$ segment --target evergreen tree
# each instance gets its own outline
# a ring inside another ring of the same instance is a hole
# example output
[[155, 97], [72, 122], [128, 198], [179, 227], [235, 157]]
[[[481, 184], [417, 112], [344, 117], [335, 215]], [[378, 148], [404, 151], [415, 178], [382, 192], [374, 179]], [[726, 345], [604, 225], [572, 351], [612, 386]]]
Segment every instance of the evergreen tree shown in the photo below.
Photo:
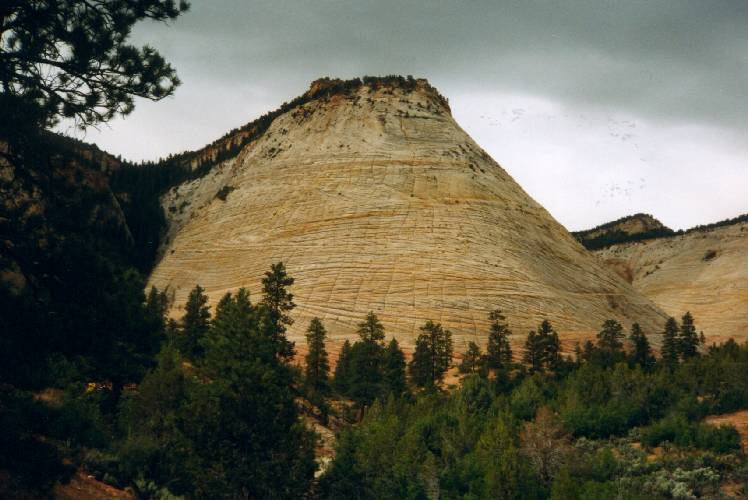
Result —
[[583, 357], [584, 353], [582, 346], [578, 340], [575, 344], [574, 349], [575, 362], [578, 366], [583, 361]]
[[325, 394], [329, 389], [329, 369], [328, 356], [325, 347], [325, 343], [326, 331], [321, 321], [315, 317], [311, 321], [307, 330], [306, 337], [308, 348], [308, 352], [306, 356], [305, 383], [306, 387], [317, 393]]
[[371, 341], [358, 341], [352, 345], [350, 355], [350, 373], [348, 395], [361, 406], [368, 406], [382, 393], [383, 375], [382, 367], [384, 348], [379, 342]]
[[315, 468], [313, 435], [300, 422], [292, 388], [293, 378], [291, 368], [277, 357], [277, 343], [265, 333], [262, 317], [250, 303], [247, 290], [239, 290], [234, 297], [225, 297], [216, 313], [214, 325], [204, 342], [205, 355], [199, 367], [199, 379], [206, 381], [194, 385], [181, 420], [183, 442], [190, 450], [189, 466], [190, 494], [199, 497], [235, 497], [238, 491], [246, 498], [298, 498], [308, 490]]
[[561, 362], [560, 345], [560, 340], [557, 334], [548, 320], [543, 320], [536, 331], [529, 331], [525, 344], [525, 351], [523, 355], [523, 362], [530, 366], [530, 373], [543, 372], [547, 370], [557, 370]]
[[152, 323], [154, 328], [165, 332], [166, 323], [167, 323], [166, 315], [169, 304], [167, 293], [158, 291], [156, 287], [152, 286], [146, 298], [145, 311], [147, 320]]
[[426, 335], [422, 334], [417, 338], [413, 356], [408, 367], [411, 381], [416, 387], [430, 387], [433, 383], [430, 366], [432, 360], [432, 356], [429, 339]]
[[459, 366], [459, 371], [462, 373], [475, 373], [479, 371], [482, 360], [482, 354], [479, 346], [474, 341], [469, 341], [467, 349]]
[[434, 387], [441, 381], [451, 362], [452, 354], [452, 343], [451, 332], [443, 328], [441, 324], [429, 320], [421, 329], [421, 333], [416, 342], [416, 351], [410, 365], [411, 377], [414, 383], [421, 387]]
[[0, 8], [0, 51], [3, 55], [0, 59], [0, 105], [4, 111], [4, 119], [0, 127], [0, 136], [5, 132], [6, 122], [16, 124], [18, 118], [28, 120], [32, 115], [41, 127], [49, 127], [62, 118], [75, 118], [81, 127], [105, 122], [119, 115], [127, 115], [134, 109], [134, 96], [152, 100], [159, 100], [172, 94], [180, 82], [173, 69], [156, 50], [149, 46], [138, 48], [128, 43], [133, 25], [142, 20], [168, 21], [176, 18], [190, 7], [187, 3], [170, 0], [143, 0], [136, 2], [112, 2], [76, 0], [59, 0], [52, 2], [36, 2], [16, 1], [4, 2]]
[[609, 319], [604, 322], [601, 330], [597, 335], [598, 343], [598, 347], [611, 353], [616, 353], [623, 349], [623, 345], [622, 340], [625, 336], [623, 332], [623, 326], [615, 320]]
[[671, 368], [678, 364], [679, 356], [678, 334], [679, 330], [677, 322], [672, 316], [666, 321], [663, 337], [661, 351], [662, 360], [665, 365]]
[[582, 359], [586, 362], [591, 362], [595, 358], [596, 352], [596, 347], [591, 340], [587, 340], [584, 344], [582, 351]]
[[397, 397], [403, 394], [407, 389], [405, 368], [406, 368], [405, 356], [396, 339], [394, 337], [384, 350], [382, 367], [383, 373], [383, 395], [386, 396], [392, 394]]
[[383, 376], [384, 347], [382, 343], [385, 334], [384, 329], [374, 312], [369, 312], [363, 322], [358, 324], [358, 333], [361, 340], [354, 343], [350, 348], [347, 387], [344, 394], [348, 395], [360, 405], [365, 406], [369, 405], [385, 390], [383, 386], [384, 381]]
[[475, 466], [476, 474], [482, 474], [473, 498], [486, 498], [503, 500], [525, 498], [529, 499], [542, 498], [539, 485], [539, 478], [535, 475], [529, 462], [521, 453], [518, 446], [516, 433], [512, 422], [505, 413], [491, 421], [486, 425], [475, 447]]
[[511, 333], [500, 310], [497, 309], [489, 313], [489, 320], [491, 323], [489, 336], [487, 346], [486, 358], [489, 368], [502, 369], [507, 367], [511, 364], [513, 355], [509, 340]]
[[373, 311], [370, 311], [363, 322], [359, 323], [357, 332], [363, 342], [375, 342], [380, 343], [384, 340], [385, 336], [384, 328], [376, 315]]
[[[125, 434], [124, 442], [118, 446], [120, 467], [125, 474], [134, 477], [139, 475], [147, 477], [158, 484], [169, 484], [169, 490], [173, 493], [189, 491], [192, 485], [187, 466], [190, 450], [181, 439], [180, 421], [185, 413], [192, 387], [196, 382], [193, 377], [187, 376], [181, 365], [182, 358], [173, 344], [167, 341], [157, 356], [157, 366], [146, 375], [138, 386], [138, 391], [130, 398], [124, 399], [117, 424]], [[144, 447], [143, 442], [150, 445]]]
[[561, 362], [561, 346], [558, 334], [553, 328], [548, 320], [543, 320], [538, 329], [538, 334], [541, 340], [543, 364], [547, 370], [557, 370]]
[[267, 323], [268, 333], [277, 345], [278, 356], [287, 361], [295, 355], [294, 343], [287, 340], [285, 335], [287, 327], [294, 323], [288, 314], [295, 306], [292, 294], [286, 289], [294, 284], [294, 279], [287, 275], [285, 267], [282, 261], [271, 265], [271, 270], [266, 273], [262, 281], [263, 293], [262, 305], [264, 306], [267, 316]]
[[542, 372], [544, 371], [544, 356], [542, 339], [533, 329], [528, 333], [524, 348], [523, 361], [527, 366], [528, 364], [531, 373]]
[[335, 390], [342, 395], [345, 395], [349, 393], [351, 378], [351, 351], [352, 349], [349, 340], [345, 340], [342, 346], [336, 365], [334, 373], [333, 384]]
[[602, 366], [612, 366], [617, 362], [623, 360], [624, 356], [622, 351], [623, 347], [622, 339], [625, 338], [622, 325], [615, 320], [609, 319], [604, 322], [600, 331], [597, 335], [598, 342], [597, 343], [600, 354]]
[[696, 330], [693, 317], [690, 312], [686, 312], [682, 318], [678, 341], [678, 348], [680, 356], [684, 361], [700, 355], [698, 350], [701, 342]]
[[638, 323], [634, 323], [631, 328], [629, 339], [631, 345], [630, 360], [632, 364], [638, 365], [645, 369], [651, 368], [654, 364], [654, 357], [652, 353], [651, 347], [647, 337], [642, 330]]
[[181, 340], [179, 344], [180, 350], [185, 357], [194, 360], [200, 358], [203, 352], [201, 346], [201, 342], [209, 330], [210, 324], [210, 311], [207, 305], [208, 298], [204, 293], [204, 289], [197, 284], [190, 292], [184, 308], [186, 312], [182, 318], [182, 333]]

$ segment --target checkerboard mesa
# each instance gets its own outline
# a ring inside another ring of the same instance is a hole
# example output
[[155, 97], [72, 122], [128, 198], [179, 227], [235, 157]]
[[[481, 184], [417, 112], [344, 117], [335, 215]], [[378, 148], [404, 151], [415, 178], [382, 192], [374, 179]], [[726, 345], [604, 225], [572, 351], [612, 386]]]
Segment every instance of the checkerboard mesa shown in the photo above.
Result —
[[589, 253], [460, 128], [452, 117], [447, 100], [425, 80], [406, 77], [365, 78], [346, 81], [325, 79], [315, 81], [305, 95], [283, 105], [242, 141], [229, 134], [223, 140], [240, 145], [233, 154], [214, 159], [205, 174], [172, 188], [161, 200], [170, 223], [150, 283], [174, 291], [176, 309], [182, 306], [190, 289], [200, 283], [214, 304], [225, 292], [246, 286], [257, 296], [262, 275], [272, 262], [282, 261], [295, 279], [296, 322], [289, 332], [290, 339], [299, 341], [311, 317], [321, 317], [333, 343], [354, 337], [356, 326], [368, 311], [375, 311], [389, 334], [397, 337], [407, 348], [412, 346], [421, 325], [429, 318], [452, 330], [458, 353], [470, 339], [483, 344], [488, 332], [488, 312], [497, 308], [504, 311], [518, 342], [545, 317], [551, 321], [567, 343], [594, 333], [608, 317], [629, 324], [637, 320], [649, 334], [660, 331], [665, 314]]

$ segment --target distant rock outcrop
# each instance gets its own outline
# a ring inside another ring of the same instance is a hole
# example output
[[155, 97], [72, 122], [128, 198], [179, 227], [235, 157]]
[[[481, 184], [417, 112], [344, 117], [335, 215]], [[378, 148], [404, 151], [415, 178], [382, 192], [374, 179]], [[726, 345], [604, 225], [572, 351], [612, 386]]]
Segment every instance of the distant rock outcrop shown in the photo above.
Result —
[[601, 260], [669, 314], [678, 318], [688, 310], [694, 315], [699, 330], [703, 330], [709, 341], [720, 341], [732, 337], [738, 340], [748, 340], [748, 223], [743, 217], [730, 224], [722, 223], [698, 227], [675, 236], [616, 245], [600, 250], [596, 254]]
[[283, 261], [295, 279], [296, 322], [289, 332], [291, 339], [299, 341], [311, 317], [321, 317], [334, 343], [355, 336], [356, 326], [369, 310], [377, 313], [389, 333], [411, 347], [423, 323], [430, 318], [453, 330], [458, 353], [469, 339], [483, 343], [488, 331], [487, 312], [498, 307], [505, 313], [518, 341], [547, 317], [566, 340], [580, 338], [596, 332], [605, 319], [616, 318], [627, 326], [637, 320], [650, 332], [658, 331], [664, 320], [663, 312], [590, 254], [456, 124], [445, 99], [423, 79], [372, 79], [350, 82], [326, 79], [313, 83], [309, 92], [273, 115], [233, 156], [219, 163], [204, 176], [172, 188], [161, 200], [170, 226], [149, 283], [175, 292], [175, 307], [182, 307], [190, 289], [200, 283], [215, 304], [224, 293], [247, 286], [257, 301], [261, 278], [272, 262]]
[[571, 233], [587, 248], [593, 250], [607, 247], [615, 244], [633, 241], [640, 241], [674, 234], [673, 230], [665, 226], [651, 215], [642, 213], [637, 213], [596, 227], [592, 229]]

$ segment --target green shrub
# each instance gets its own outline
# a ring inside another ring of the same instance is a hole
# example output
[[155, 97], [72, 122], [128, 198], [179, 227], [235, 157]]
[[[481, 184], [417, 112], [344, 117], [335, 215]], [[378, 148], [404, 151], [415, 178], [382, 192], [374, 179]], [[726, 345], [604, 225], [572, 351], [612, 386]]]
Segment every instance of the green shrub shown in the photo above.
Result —
[[50, 435], [59, 439], [67, 439], [72, 445], [94, 448], [102, 448], [107, 446], [111, 439], [110, 430], [100, 408], [103, 396], [100, 392], [88, 394], [79, 392], [75, 389], [71, 389], [64, 396], [61, 404], [52, 420]]
[[513, 415], [520, 419], [527, 420], [534, 418], [538, 408], [544, 404], [546, 400], [541, 387], [538, 382], [539, 378], [534, 376], [524, 380], [520, 386], [513, 391], [510, 400], [510, 407]]
[[722, 453], [741, 450], [740, 436], [733, 426], [714, 427], [703, 423], [691, 422], [684, 416], [679, 414], [672, 414], [646, 428], [642, 432], [642, 442], [648, 446], [656, 446], [664, 442], [669, 442], [682, 447], [692, 447]]

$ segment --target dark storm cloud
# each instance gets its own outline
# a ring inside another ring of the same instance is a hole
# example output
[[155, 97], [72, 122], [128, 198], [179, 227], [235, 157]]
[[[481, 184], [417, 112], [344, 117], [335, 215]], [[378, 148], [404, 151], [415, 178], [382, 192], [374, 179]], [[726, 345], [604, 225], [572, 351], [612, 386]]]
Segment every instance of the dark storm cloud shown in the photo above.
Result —
[[193, 9], [170, 26], [143, 24], [134, 33], [135, 43], [151, 43], [176, 67], [183, 82], [173, 97], [160, 102], [139, 101], [134, 113], [85, 136], [105, 149], [132, 159], [151, 159], [202, 146], [305, 91], [311, 80], [321, 76], [348, 78], [365, 75], [410, 74], [428, 78], [452, 103], [453, 115], [460, 125], [532, 195], [568, 228], [581, 229], [636, 212], [650, 212], [675, 229], [726, 219], [748, 210], [748, 0], [658, 0], [380, 1], [192, 0]]
[[347, 77], [365, 74], [401, 73], [425, 76], [442, 89], [489, 88], [548, 96], [562, 102], [621, 107], [642, 116], [670, 120], [690, 120], [740, 128], [748, 128], [748, 1], [622, 1], [478, 1], [448, 2], [427, 0], [399, 2], [288, 1], [194, 0], [192, 11], [169, 28], [151, 25], [141, 29], [138, 36], [162, 49], [176, 65], [184, 81], [196, 79], [217, 90], [243, 84], [268, 85], [289, 97], [299, 92], [311, 79], [323, 75]]

